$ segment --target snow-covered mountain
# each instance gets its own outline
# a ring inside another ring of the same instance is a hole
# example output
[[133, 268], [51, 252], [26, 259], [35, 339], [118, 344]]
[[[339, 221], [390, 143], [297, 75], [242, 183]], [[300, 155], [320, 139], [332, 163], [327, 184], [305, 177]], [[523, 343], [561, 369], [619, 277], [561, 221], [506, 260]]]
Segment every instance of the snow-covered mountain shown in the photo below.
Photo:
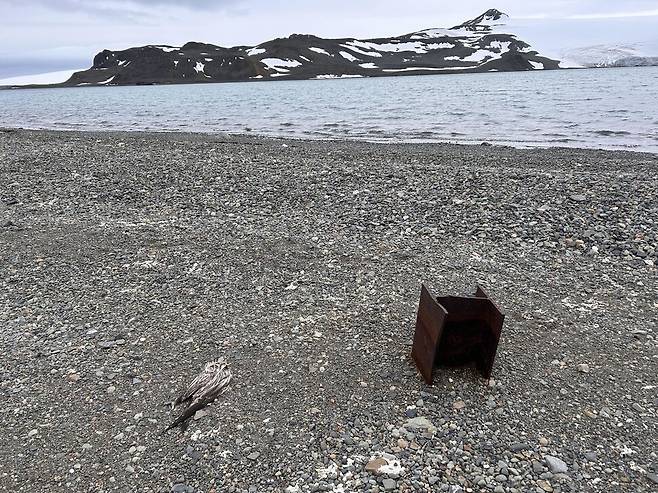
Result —
[[434, 28], [389, 38], [367, 39], [325, 39], [311, 35], [294, 34], [286, 38], [279, 38], [253, 46], [242, 46], [227, 48], [205, 43], [191, 42], [179, 47], [160, 45], [141, 46], [120, 51], [105, 50], [96, 55], [91, 68], [76, 73], [61, 86], [159, 84], [230, 81], [312, 79], [404, 75], [558, 69], [558, 61], [540, 55], [536, 50], [513, 34], [505, 31], [506, 15], [493, 9], [450, 29]]
[[635, 44], [615, 45], [610, 45], [602, 44], [570, 49], [562, 51], [562, 58], [577, 66], [586, 67], [621, 67], [644, 66], [654, 66], [658, 65], [658, 56], [652, 56], [650, 53], [657, 55], [658, 51], [648, 49], [648, 47], [640, 43]]

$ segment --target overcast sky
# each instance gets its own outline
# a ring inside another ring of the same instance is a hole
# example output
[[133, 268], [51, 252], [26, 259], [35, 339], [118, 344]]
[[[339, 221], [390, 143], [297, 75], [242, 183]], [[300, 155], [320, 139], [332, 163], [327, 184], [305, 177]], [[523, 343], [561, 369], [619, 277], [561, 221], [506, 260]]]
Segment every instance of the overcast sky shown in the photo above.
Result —
[[476, 16], [490, 8], [497, 8], [512, 16], [512, 25], [523, 39], [542, 49], [555, 49], [557, 44], [568, 45], [653, 41], [658, 45], [658, 0], [497, 0], [456, 2], [437, 0], [248, 0], [0, 0], [1, 27], [0, 32], [0, 77], [90, 66], [93, 55], [104, 48], [119, 49], [148, 44], [180, 45], [192, 40], [224, 45], [252, 45], [276, 37], [297, 33], [311, 33], [325, 37], [379, 37], [400, 34], [430, 27], [449, 27]]

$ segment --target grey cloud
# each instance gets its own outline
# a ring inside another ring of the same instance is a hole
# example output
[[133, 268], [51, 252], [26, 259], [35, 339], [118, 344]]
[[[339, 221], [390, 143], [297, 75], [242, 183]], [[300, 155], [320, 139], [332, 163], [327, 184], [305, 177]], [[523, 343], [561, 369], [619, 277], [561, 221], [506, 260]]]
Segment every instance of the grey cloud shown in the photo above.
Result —
[[28, 5], [44, 7], [48, 9], [70, 13], [80, 12], [85, 13], [109, 13], [124, 14], [128, 12], [138, 12], [150, 7], [176, 7], [189, 10], [201, 9], [208, 10], [219, 10], [239, 4], [239, 0], [109, 0], [103, 1], [81, 0], [2, 0], [0, 4], [19, 5], [24, 7]]

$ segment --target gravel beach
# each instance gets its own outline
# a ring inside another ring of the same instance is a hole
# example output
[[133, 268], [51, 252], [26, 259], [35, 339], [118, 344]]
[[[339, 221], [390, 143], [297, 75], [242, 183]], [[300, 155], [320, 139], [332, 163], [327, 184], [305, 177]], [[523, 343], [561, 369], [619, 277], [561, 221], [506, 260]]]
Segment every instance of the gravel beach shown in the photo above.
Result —
[[[0, 460], [0, 490], [28, 492], [397, 492], [649, 492], [658, 490], [658, 155], [577, 149], [514, 149], [509, 147], [304, 141], [216, 135], [126, 133], [91, 133], [0, 130], [0, 427], [3, 432]], [[491, 381], [482, 380], [472, 368], [435, 370], [435, 386], [426, 386], [409, 358], [421, 281], [438, 294], [471, 294], [479, 282], [507, 314]], [[209, 360], [225, 356], [234, 375], [232, 390], [194, 419], [186, 432], [162, 430], [178, 415], [168, 405]]]

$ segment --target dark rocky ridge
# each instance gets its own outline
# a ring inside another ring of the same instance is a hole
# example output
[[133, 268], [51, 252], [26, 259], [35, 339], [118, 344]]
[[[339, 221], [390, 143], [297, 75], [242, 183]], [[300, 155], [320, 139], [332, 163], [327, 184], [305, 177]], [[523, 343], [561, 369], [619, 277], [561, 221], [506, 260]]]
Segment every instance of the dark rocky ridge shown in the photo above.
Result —
[[161, 84], [234, 81], [266, 79], [301, 79], [406, 75], [465, 72], [514, 71], [541, 69], [557, 69], [559, 62], [542, 56], [525, 42], [508, 33], [500, 33], [494, 28], [504, 25], [507, 16], [496, 10], [490, 10], [476, 18], [449, 29], [429, 29], [391, 38], [359, 40], [353, 38], [325, 39], [310, 35], [297, 34], [268, 41], [254, 47], [241, 46], [229, 48], [192, 41], [180, 47], [152, 45], [117, 51], [105, 50], [96, 55], [90, 69], [76, 73], [61, 86]]

